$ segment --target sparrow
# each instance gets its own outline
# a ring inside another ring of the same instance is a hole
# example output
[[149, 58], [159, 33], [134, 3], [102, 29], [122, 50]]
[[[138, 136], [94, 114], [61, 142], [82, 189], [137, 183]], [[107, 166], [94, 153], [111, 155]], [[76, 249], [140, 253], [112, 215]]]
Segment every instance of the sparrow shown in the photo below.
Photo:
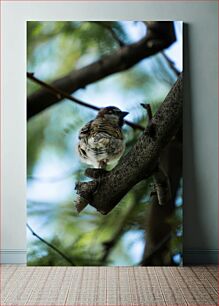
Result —
[[129, 113], [121, 111], [119, 108], [112, 106], [108, 106], [100, 109], [95, 119], [88, 122], [80, 131], [79, 136], [78, 151], [81, 161], [87, 164], [91, 165], [96, 168], [100, 168], [106, 170], [107, 166], [111, 166], [120, 159], [123, 154], [125, 149], [125, 145], [124, 136], [122, 131], [122, 127], [124, 123], [124, 117]]

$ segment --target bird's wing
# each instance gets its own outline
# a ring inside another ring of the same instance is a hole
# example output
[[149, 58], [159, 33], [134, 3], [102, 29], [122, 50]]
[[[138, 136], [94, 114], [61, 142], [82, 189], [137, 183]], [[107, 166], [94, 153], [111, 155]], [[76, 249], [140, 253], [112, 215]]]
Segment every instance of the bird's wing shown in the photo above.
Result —
[[94, 120], [90, 121], [84, 126], [82, 128], [80, 131], [79, 135], [79, 139], [81, 139], [89, 136], [91, 131], [91, 126], [93, 121]]
[[100, 118], [93, 120], [90, 121], [80, 130], [79, 137], [80, 140], [85, 138], [89, 138], [90, 136], [94, 136], [100, 133], [105, 133], [109, 135], [119, 139], [123, 139], [123, 135], [121, 129], [118, 127], [112, 126], [107, 120], [99, 119]]
[[92, 131], [94, 134], [99, 133], [103, 133], [108, 134], [108, 135], [116, 138], [123, 139], [123, 137], [121, 129], [110, 124], [108, 121], [101, 118], [102, 119], [96, 119], [92, 125]]

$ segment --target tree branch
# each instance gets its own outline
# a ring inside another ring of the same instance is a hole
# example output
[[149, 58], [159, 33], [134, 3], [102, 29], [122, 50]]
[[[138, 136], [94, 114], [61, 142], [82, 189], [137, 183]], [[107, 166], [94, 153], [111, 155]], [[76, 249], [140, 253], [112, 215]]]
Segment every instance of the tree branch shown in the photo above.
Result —
[[[171, 198], [170, 188], [169, 181], [168, 177], [164, 171], [160, 166], [159, 161], [158, 161], [156, 169], [153, 174], [154, 186], [157, 194], [158, 202], [161, 206], [168, 202]], [[148, 121], [148, 126], [150, 129], [150, 133], [151, 137], [155, 137], [155, 126], [152, 120], [153, 117], [151, 108], [150, 104], [141, 104], [143, 108], [147, 109]]]
[[[164, 206], [160, 206], [158, 202], [158, 197], [156, 192], [151, 196], [150, 205], [150, 211], [148, 212], [146, 226], [146, 243], [143, 257], [142, 261], [142, 265], [150, 266], [159, 265], [171, 265], [171, 258], [169, 241], [165, 239], [173, 230], [172, 226], [169, 221], [172, 218], [176, 208], [175, 205], [175, 201], [180, 182], [182, 175], [182, 146], [180, 134], [181, 126], [179, 131], [172, 141], [168, 144], [162, 152], [160, 158], [160, 164], [168, 176], [170, 184], [171, 196], [168, 202]], [[158, 253], [153, 251], [159, 248]], [[164, 242], [161, 244], [162, 240]]]
[[[146, 37], [135, 43], [125, 46], [124, 46], [114, 53], [103, 57], [99, 60], [87, 66], [77, 70], [74, 70], [70, 73], [52, 83], [52, 86], [59, 88], [59, 90], [63, 91], [69, 94], [74, 92], [79, 89], [84, 88], [88, 85], [104, 78], [112, 74], [120, 72], [129, 69], [143, 59], [152, 55], [170, 46], [176, 40], [173, 24], [172, 22], [156, 22], [148, 25]], [[42, 111], [48, 107], [62, 100], [62, 96], [50, 94], [52, 93], [45, 88], [40, 90], [28, 97], [27, 106], [27, 119], [29, 119]]]
[[148, 252], [147, 251], [147, 255], [142, 259], [141, 265], [144, 266], [146, 266], [151, 265], [151, 261], [153, 261], [154, 256], [157, 254], [161, 255], [160, 254], [161, 252], [168, 242], [170, 241], [172, 233], [170, 232], [168, 232], [154, 248]]
[[168, 203], [170, 201], [171, 197], [171, 193], [169, 179], [167, 175], [159, 165], [158, 167], [153, 174], [153, 178], [157, 195], [159, 205], [164, 205]]
[[37, 237], [39, 240], [51, 248], [62, 257], [69, 263], [73, 266], [75, 266], [75, 265], [69, 257], [68, 257], [56, 247], [54, 246], [53, 245], [42, 238], [37, 234], [36, 233], [31, 227], [28, 223], [26, 225], [28, 229], [29, 229], [33, 236]]
[[175, 63], [168, 57], [164, 51], [161, 52], [161, 53], [166, 61], [169, 67], [174, 73], [176, 76], [177, 78], [180, 74], [180, 71], [176, 68]]
[[[28, 73], [27, 71], [27, 78], [33, 81], [41, 86], [47, 90], [52, 94], [57, 97], [61, 99], [67, 99], [80, 105], [94, 110], [99, 111], [100, 109], [101, 108], [83, 101], [59, 89], [52, 85], [50, 85], [43, 81], [35, 77], [33, 73]], [[143, 127], [139, 125], [134, 123], [127, 120], [123, 120], [125, 121], [123, 122], [134, 129], [144, 130], [144, 128]]]
[[182, 76], [181, 74], [177, 81], [172, 88], [157, 112], [153, 118], [153, 124], [156, 130], [155, 137], [151, 137], [150, 132], [150, 126], [147, 127], [142, 135], [127, 155], [121, 158], [118, 164], [114, 169], [98, 179], [83, 184], [83, 188], [81, 188], [79, 183], [76, 187], [77, 192], [82, 198], [86, 200], [94, 207], [103, 214], [107, 214], [112, 210], [134, 185], [153, 174], [156, 169], [158, 159], [162, 151], [176, 133], [182, 122], [182, 111], [183, 107], [182, 90]]

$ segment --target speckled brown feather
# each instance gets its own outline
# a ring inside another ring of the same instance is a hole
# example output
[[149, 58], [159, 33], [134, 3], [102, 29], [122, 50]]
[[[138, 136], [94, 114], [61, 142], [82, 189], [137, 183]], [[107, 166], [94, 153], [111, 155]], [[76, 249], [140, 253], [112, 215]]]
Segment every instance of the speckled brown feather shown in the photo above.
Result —
[[[83, 162], [94, 165], [100, 167], [102, 163], [106, 164], [115, 160], [119, 159], [123, 153], [125, 148], [124, 139], [120, 124], [120, 119], [119, 114], [122, 113], [119, 109], [109, 107], [101, 109], [96, 118], [85, 125], [81, 130], [79, 134], [79, 138], [78, 151], [81, 158]], [[109, 116], [113, 116], [113, 120], [110, 120]]]
[[79, 139], [83, 138], [84, 137], [96, 136], [96, 134], [101, 133], [106, 133], [109, 135], [122, 140], [123, 139], [123, 135], [121, 130], [119, 126], [114, 126], [107, 120], [102, 117], [103, 118], [99, 117], [87, 123], [81, 130], [79, 135]]

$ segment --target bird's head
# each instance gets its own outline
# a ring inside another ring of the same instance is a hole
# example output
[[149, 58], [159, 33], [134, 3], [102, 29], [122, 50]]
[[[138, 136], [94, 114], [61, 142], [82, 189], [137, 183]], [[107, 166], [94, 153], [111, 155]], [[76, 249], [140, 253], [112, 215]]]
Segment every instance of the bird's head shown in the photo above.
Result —
[[102, 107], [98, 113], [97, 118], [101, 118], [101, 117], [107, 120], [112, 124], [115, 125], [119, 125], [121, 128], [125, 120], [123, 120], [126, 115], [128, 115], [128, 112], [121, 111], [119, 108], [113, 106], [109, 106], [104, 108], [103, 109]]

